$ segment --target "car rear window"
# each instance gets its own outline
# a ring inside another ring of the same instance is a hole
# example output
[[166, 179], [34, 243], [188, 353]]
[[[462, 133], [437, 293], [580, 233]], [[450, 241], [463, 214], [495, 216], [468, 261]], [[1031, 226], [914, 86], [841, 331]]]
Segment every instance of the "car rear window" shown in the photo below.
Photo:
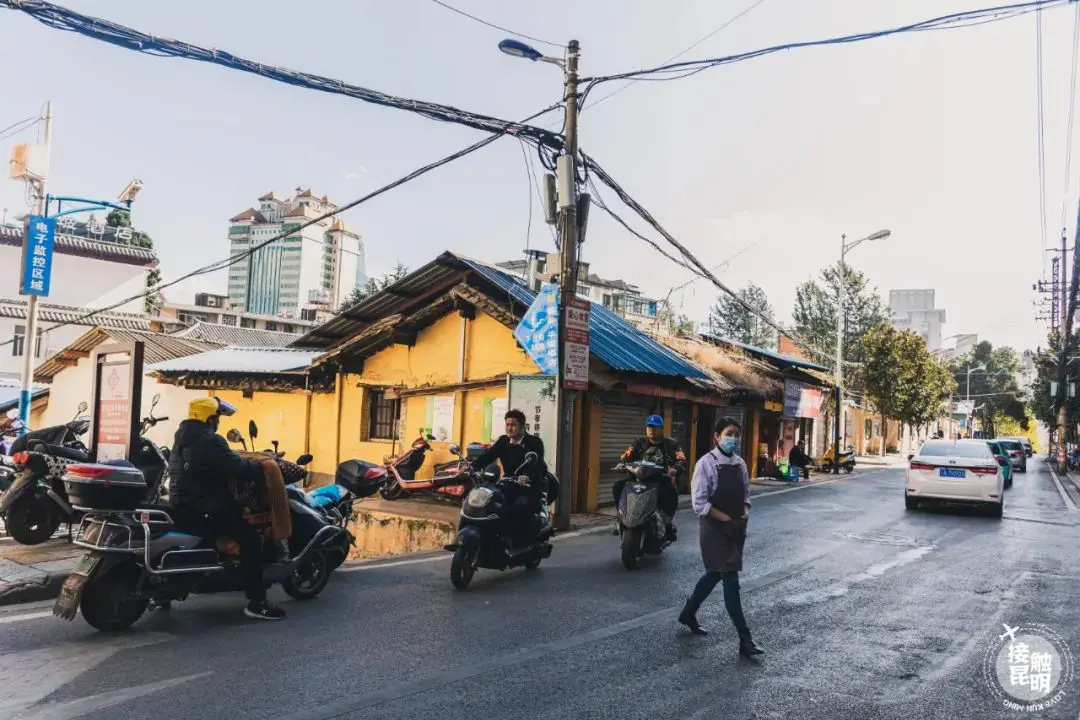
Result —
[[955, 457], [975, 459], [983, 459], [990, 455], [989, 447], [985, 444], [971, 443], [928, 442], [923, 445], [918, 454], [922, 457]]
[[995, 443], [988, 443], [988, 446], [995, 455], [1002, 455], [1002, 449], [998, 443], [994, 442]]
[[1010, 450], [1018, 450], [1022, 449], [1020, 442], [1010, 441], [1001, 441], [1001, 445]]

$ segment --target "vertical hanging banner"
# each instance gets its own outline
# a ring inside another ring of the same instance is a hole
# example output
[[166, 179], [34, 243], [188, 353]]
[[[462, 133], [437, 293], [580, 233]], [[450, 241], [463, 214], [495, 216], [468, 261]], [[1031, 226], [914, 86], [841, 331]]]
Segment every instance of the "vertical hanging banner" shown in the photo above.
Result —
[[566, 309], [566, 321], [564, 331], [565, 361], [564, 374], [564, 388], [583, 391], [588, 389], [589, 372], [590, 340], [589, 328], [591, 307], [588, 300], [576, 298], [567, 298]]
[[22, 264], [22, 278], [19, 292], [23, 295], [48, 296], [50, 291], [51, 275], [54, 253], [56, 222], [55, 218], [49, 218], [37, 215], [30, 215], [23, 243]]
[[556, 284], [548, 283], [543, 286], [524, 316], [514, 331], [514, 336], [543, 374], [555, 376], [558, 372], [558, 323], [557, 288]]

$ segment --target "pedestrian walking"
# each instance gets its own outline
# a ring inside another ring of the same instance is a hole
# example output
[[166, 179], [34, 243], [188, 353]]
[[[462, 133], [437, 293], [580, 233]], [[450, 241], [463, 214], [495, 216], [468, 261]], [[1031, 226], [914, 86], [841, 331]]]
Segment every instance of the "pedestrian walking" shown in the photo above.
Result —
[[739, 583], [750, 506], [748, 469], [738, 452], [741, 442], [741, 425], [732, 418], [720, 418], [714, 424], [714, 439], [717, 446], [698, 461], [693, 474], [691, 490], [693, 510], [698, 517], [701, 554], [706, 571], [697, 584], [678, 618], [694, 635], [708, 635], [698, 622], [696, 613], [718, 583], [722, 583], [725, 607], [739, 635], [739, 653], [751, 659], [765, 652], [753, 642], [743, 611]]

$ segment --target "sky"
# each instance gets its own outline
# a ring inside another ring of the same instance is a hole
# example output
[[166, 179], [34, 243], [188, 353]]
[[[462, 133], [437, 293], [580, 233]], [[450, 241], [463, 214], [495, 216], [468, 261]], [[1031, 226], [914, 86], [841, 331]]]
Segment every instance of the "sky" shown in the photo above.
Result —
[[[1065, 182], [1073, 8], [1045, 11], [1043, 33], [1046, 238], [1041, 233], [1035, 15], [961, 30], [913, 33], [855, 44], [789, 51], [666, 82], [634, 82], [581, 115], [579, 145], [708, 266], [720, 266], [720, 280], [735, 288], [751, 281], [765, 288], [780, 320], [789, 320], [797, 285], [838, 260], [842, 233], [850, 240], [887, 227], [890, 239], [862, 245], [847, 258], [881, 290], [932, 288], [947, 317], [943, 336], [967, 333], [1022, 349], [1045, 343], [1045, 328], [1034, 321], [1032, 284], [1043, 274], [1064, 227], [1074, 234], [1080, 181]], [[50, 99], [54, 111], [51, 193], [112, 199], [132, 177], [145, 182], [132, 214], [135, 225], [153, 236], [165, 280], [228, 255], [227, 220], [271, 189], [282, 195], [301, 185], [342, 204], [483, 137], [476, 131], [203, 63], [152, 57], [45, 27], [22, 13], [0, 10], [0, 67], [4, 67], [0, 128], [33, 115]], [[150, 33], [222, 49], [257, 61], [315, 73], [395, 95], [438, 102], [506, 119], [520, 119], [560, 99], [562, 79], [558, 67], [503, 56], [495, 47], [507, 34], [453, 13], [431, 0], [307, 0], [187, 0], [182, 4], [122, 0], [60, 0], [59, 4]], [[548, 0], [543, 3], [446, 0], [491, 23], [547, 41], [580, 41], [582, 76], [604, 75], [661, 63], [749, 8], [753, 10], [685, 55], [685, 59], [713, 57], [784, 43], [875, 30], [978, 7], [993, 0], [668, 0]], [[365, 241], [368, 275], [380, 275], [399, 261], [414, 269], [448, 249], [493, 262], [518, 257], [526, 247], [554, 249], [525, 166], [537, 156], [504, 139], [344, 214]], [[704, 279], [671, 293], [693, 278], [594, 209], [582, 253], [594, 273], [631, 282], [702, 321], [718, 292]], [[166, 293], [170, 301], [189, 302], [196, 291], [224, 292], [224, 274], [182, 284]], [[26, 211], [23, 186], [0, 179], [0, 206], [12, 215]], [[33, 131], [0, 142], [0, 153], [33, 137]], [[613, 83], [595, 88], [593, 100], [625, 85]], [[559, 129], [559, 117], [536, 121]]]

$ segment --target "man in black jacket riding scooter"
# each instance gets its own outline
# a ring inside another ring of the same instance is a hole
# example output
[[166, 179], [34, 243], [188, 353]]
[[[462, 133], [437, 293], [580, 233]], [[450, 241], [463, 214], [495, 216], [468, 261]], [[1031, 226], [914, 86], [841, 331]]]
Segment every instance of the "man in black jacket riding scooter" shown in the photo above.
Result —
[[491, 447], [471, 462], [473, 470], [480, 470], [498, 459], [505, 477], [516, 471], [525, 461], [526, 455], [531, 452], [536, 454], [537, 459], [522, 471], [516, 478], [518, 489], [515, 507], [520, 508], [520, 533], [514, 544], [523, 544], [529, 531], [535, 533], [540, 527], [531, 526], [525, 516], [531, 519], [541, 512], [541, 494], [545, 489], [546, 477], [548, 469], [545, 462], [543, 441], [539, 437], [525, 432], [526, 417], [522, 411], [513, 408], [504, 415], [506, 434], [499, 437]]
[[237, 409], [219, 398], [206, 397], [193, 400], [189, 405], [188, 419], [182, 422], [177, 430], [169, 460], [170, 488], [170, 502], [173, 507], [202, 515], [216, 537], [229, 537], [239, 545], [241, 569], [248, 604], [244, 612], [248, 617], [266, 620], [279, 620], [285, 617], [285, 612], [267, 601], [262, 576], [262, 539], [254, 527], [245, 520], [243, 504], [232, 494], [229, 483], [232, 479], [250, 479], [254, 482], [263, 482], [263, 470], [259, 464], [243, 458], [230, 449], [225, 439], [217, 433], [221, 415], [232, 416]]

